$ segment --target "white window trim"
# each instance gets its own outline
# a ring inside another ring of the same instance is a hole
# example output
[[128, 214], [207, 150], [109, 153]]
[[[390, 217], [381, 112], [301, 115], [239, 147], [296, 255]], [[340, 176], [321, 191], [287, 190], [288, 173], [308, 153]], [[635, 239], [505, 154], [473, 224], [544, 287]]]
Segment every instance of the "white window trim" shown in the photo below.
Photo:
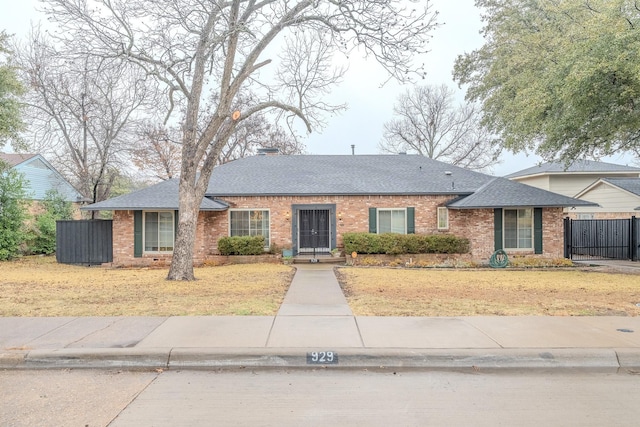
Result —
[[407, 234], [407, 209], [405, 208], [377, 208], [376, 211], [376, 226], [377, 234], [383, 234], [380, 230], [380, 217], [379, 213], [382, 211], [403, 211], [404, 213], [404, 230], [402, 234]]
[[[515, 207], [511, 208], [503, 208], [502, 229], [503, 244], [503, 248], [511, 252], [529, 252], [534, 250], [535, 246], [535, 226], [534, 221], [535, 219], [534, 208], [524, 207]], [[506, 246], [506, 223], [505, 219], [506, 211], [514, 211], [527, 210], [527, 209], [531, 211], [531, 247], [527, 248], [514, 248]]]
[[[175, 227], [175, 211], [171, 210], [149, 210], [147, 211], [143, 211], [142, 224], [142, 244], [143, 254], [170, 254], [174, 252], [175, 246], [175, 236], [176, 232]], [[161, 213], [166, 212], [171, 213], [172, 217], [173, 249], [170, 251], [146, 251], [146, 213]]]
[[228, 210], [228, 216], [227, 218], [228, 222], [228, 226], [227, 235], [231, 238], [231, 213], [234, 212], [249, 211], [249, 212], [253, 211], [257, 211], [268, 212], [269, 217], [268, 226], [268, 230], [269, 236], [265, 243], [265, 249], [269, 249], [271, 242], [272, 231], [271, 230], [271, 218], [272, 218], [271, 214], [270, 209], [266, 208], [235, 208]]
[[[449, 212], [447, 207], [438, 207], [437, 210], [437, 229], [440, 230], [448, 230], [449, 228]], [[441, 226], [440, 223], [441, 215], [444, 215], [445, 222], [445, 226]]]

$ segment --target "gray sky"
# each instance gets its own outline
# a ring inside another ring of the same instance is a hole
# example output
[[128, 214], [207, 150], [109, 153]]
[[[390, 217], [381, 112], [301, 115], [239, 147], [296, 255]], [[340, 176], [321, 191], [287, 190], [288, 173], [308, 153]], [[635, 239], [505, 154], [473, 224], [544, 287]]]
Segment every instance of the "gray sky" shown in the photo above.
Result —
[[[374, 63], [352, 56], [345, 80], [330, 97], [333, 103], [348, 103], [348, 110], [337, 116], [329, 118], [327, 127], [323, 131], [311, 134], [306, 141], [307, 151], [312, 154], [351, 154], [351, 144], [355, 145], [356, 154], [379, 154], [378, 145], [382, 138], [383, 123], [392, 117], [392, 107], [398, 95], [409, 87], [390, 82], [380, 87], [386, 79], [383, 70]], [[433, 9], [440, 11], [439, 21], [445, 24], [432, 33], [431, 51], [418, 61], [425, 63], [428, 78], [418, 83], [438, 85], [444, 83], [459, 91], [460, 102], [464, 97], [464, 90], [457, 87], [451, 76], [454, 60], [460, 54], [471, 51], [482, 45], [480, 13], [474, 5], [474, 0], [432, 0]], [[32, 22], [36, 23], [43, 17], [34, 11], [39, 4], [38, 0], [0, 0], [0, 28], [19, 36], [26, 34]], [[493, 168], [492, 174], [502, 176], [532, 166], [542, 160], [534, 155], [503, 153], [500, 164]], [[614, 156], [602, 160], [620, 164], [631, 164], [633, 157]]]

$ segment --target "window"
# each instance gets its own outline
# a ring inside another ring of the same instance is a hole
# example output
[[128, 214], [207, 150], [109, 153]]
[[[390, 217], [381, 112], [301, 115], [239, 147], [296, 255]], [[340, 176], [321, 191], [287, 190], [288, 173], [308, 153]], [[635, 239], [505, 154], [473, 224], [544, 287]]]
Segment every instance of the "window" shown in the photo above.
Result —
[[252, 236], [261, 235], [265, 237], [265, 247], [270, 247], [269, 236], [269, 210], [232, 210], [230, 213], [230, 236]]
[[378, 225], [377, 227], [378, 233], [394, 233], [405, 234], [407, 233], [406, 224], [406, 209], [378, 209]]
[[174, 213], [170, 211], [164, 212], [144, 212], [144, 248], [145, 252], [172, 252], [174, 247]]
[[442, 230], [443, 229], [448, 229], [449, 227], [449, 222], [448, 209], [445, 207], [438, 207], [437, 210], [437, 228]]
[[533, 249], [533, 209], [504, 209], [504, 245], [505, 249]]

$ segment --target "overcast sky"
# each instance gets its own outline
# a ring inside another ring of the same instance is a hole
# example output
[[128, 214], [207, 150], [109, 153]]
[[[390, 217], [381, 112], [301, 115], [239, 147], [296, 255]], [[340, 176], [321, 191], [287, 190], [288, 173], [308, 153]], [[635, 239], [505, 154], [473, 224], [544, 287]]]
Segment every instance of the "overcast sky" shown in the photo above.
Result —
[[[355, 154], [379, 154], [378, 146], [382, 138], [383, 123], [392, 117], [392, 108], [397, 96], [408, 88], [390, 82], [381, 87], [386, 78], [381, 68], [369, 62], [351, 56], [348, 74], [344, 81], [331, 96], [332, 103], [348, 103], [348, 110], [339, 115], [328, 119], [328, 126], [321, 132], [313, 132], [306, 141], [307, 151], [312, 154], [351, 154], [351, 145], [355, 145]], [[474, 6], [474, 0], [433, 0], [433, 8], [441, 13], [438, 20], [444, 24], [432, 33], [431, 50], [420, 62], [424, 62], [428, 77], [419, 83], [438, 85], [444, 83], [449, 85], [459, 93], [458, 99], [462, 102], [464, 97], [464, 89], [459, 89], [451, 77], [454, 60], [460, 54], [474, 50], [482, 45], [480, 13]], [[38, 0], [0, 0], [0, 28], [18, 36], [26, 34], [32, 22], [37, 23], [42, 17], [34, 11], [39, 4]], [[492, 174], [502, 176], [534, 165], [540, 161], [539, 157], [534, 155], [503, 153], [501, 164], [493, 168]], [[629, 157], [614, 156], [603, 160], [620, 164], [630, 164], [634, 160]]]

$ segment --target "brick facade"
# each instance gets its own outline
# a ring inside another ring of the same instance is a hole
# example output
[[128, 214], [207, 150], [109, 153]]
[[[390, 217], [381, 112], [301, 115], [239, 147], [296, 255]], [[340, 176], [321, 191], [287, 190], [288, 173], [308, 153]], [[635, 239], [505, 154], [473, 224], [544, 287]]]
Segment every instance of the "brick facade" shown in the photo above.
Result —
[[618, 212], [593, 212], [593, 218], [578, 218], [578, 213], [574, 211], [570, 211], [565, 213], [565, 215], [573, 220], [580, 219], [596, 219], [600, 220], [617, 219], [629, 219], [633, 217], [640, 217], [640, 211]]
[[[330, 204], [336, 206], [336, 221], [337, 247], [343, 247], [342, 234], [349, 232], [367, 232], [369, 228], [369, 208], [415, 208], [415, 233], [420, 234], [452, 234], [470, 239], [471, 257], [479, 262], [487, 262], [494, 250], [494, 209], [462, 210], [449, 210], [450, 229], [446, 230], [437, 230], [437, 209], [454, 196], [438, 196], [267, 196], [245, 197], [225, 197], [224, 201], [230, 204], [230, 209], [249, 209], [270, 210], [270, 233], [271, 243], [281, 248], [292, 247], [292, 205]], [[134, 248], [133, 211], [115, 211], [113, 225], [113, 251], [114, 265], [143, 265], [166, 264], [172, 255], [160, 254], [143, 254], [142, 258], [134, 258]], [[194, 262], [199, 265], [217, 254], [217, 240], [229, 234], [229, 212], [201, 212], [198, 219], [194, 256]], [[544, 208], [543, 213], [543, 254], [538, 256], [560, 259], [563, 255], [563, 237], [562, 208]], [[520, 255], [532, 255], [533, 251], [516, 253]]]

